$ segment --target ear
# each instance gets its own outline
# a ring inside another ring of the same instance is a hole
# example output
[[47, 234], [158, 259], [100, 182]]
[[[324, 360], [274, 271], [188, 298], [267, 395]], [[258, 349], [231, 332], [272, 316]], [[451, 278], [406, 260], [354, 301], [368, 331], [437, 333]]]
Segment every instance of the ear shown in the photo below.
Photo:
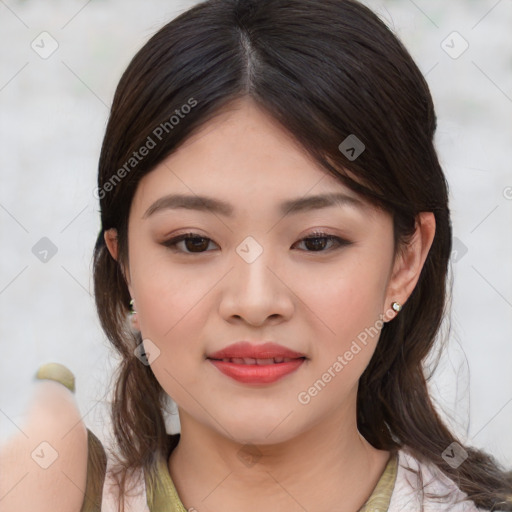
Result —
[[402, 305], [405, 303], [413, 291], [419, 279], [424, 264], [432, 244], [435, 234], [436, 226], [434, 212], [421, 212], [416, 216], [415, 227], [415, 231], [409, 243], [398, 252], [393, 266], [392, 274], [388, 283], [384, 307], [388, 321], [396, 315], [391, 308], [391, 304], [396, 301]]
[[[110, 228], [104, 232], [104, 239], [109, 252], [114, 260], [118, 261], [118, 236], [116, 228]], [[121, 271], [128, 285], [131, 296], [133, 297], [132, 289], [131, 291], [130, 287], [129, 272], [127, 273], [124, 268], [120, 263]]]
[[[113, 228], [105, 231], [104, 235], [104, 239], [109, 252], [114, 260], [118, 261], [118, 239], [117, 230]], [[130, 272], [126, 273], [122, 265], [120, 265], [122, 273], [124, 277], [128, 287], [130, 295], [133, 299], [134, 294], [130, 284], [129, 273]], [[136, 330], [140, 331], [140, 326], [137, 313], [133, 314], [131, 319], [132, 325]], [[134, 309], [137, 307], [134, 305]]]
[[113, 259], [117, 261], [118, 253], [118, 246], [117, 231], [114, 227], [104, 232], [104, 239], [107, 247]]

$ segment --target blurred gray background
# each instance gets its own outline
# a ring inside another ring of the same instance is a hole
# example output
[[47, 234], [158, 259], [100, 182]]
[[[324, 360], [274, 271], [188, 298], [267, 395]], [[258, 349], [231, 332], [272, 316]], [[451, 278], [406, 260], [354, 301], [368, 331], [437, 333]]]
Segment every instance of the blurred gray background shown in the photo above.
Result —
[[[22, 422], [34, 372], [44, 362], [55, 361], [69, 366], [77, 378], [77, 400], [86, 424], [104, 441], [109, 437], [108, 402], [112, 371], [117, 363], [99, 326], [92, 296], [92, 250], [100, 227], [98, 203], [93, 195], [100, 146], [115, 86], [132, 56], [161, 25], [198, 2], [191, 1], [51, 0], [42, 1], [0, 0], [0, 342], [0, 441]], [[454, 233], [453, 274], [454, 283], [451, 327], [444, 325], [450, 341], [430, 385], [442, 415], [468, 444], [486, 449], [508, 468], [512, 468], [512, 35], [512, 1], [373, 0], [365, 2], [394, 30], [412, 54], [431, 87], [438, 114], [437, 148], [450, 185]], [[180, 428], [171, 417], [168, 428]]]

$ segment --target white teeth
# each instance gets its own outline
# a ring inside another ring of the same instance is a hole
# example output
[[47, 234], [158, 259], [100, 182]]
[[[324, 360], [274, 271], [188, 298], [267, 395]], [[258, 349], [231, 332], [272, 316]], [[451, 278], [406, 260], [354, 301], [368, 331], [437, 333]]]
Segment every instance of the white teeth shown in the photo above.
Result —
[[256, 360], [256, 364], [260, 365], [264, 365], [275, 364], [275, 362], [273, 358], [269, 358], [267, 359], [258, 359]]
[[284, 363], [288, 362], [292, 360], [291, 358], [275, 357], [277, 358], [254, 359], [256, 358], [225, 358], [221, 360], [224, 362], [230, 362], [236, 364], [261, 365], [267, 365], [280, 363], [284, 362]]

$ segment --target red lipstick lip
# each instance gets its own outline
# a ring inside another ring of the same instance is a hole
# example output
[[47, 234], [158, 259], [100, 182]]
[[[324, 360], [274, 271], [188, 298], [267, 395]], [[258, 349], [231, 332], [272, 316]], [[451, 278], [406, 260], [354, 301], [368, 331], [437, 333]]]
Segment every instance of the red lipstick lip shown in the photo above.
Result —
[[297, 359], [302, 358], [306, 359], [305, 355], [282, 346], [275, 343], [269, 342], [261, 344], [253, 344], [246, 341], [241, 341], [226, 347], [220, 350], [207, 355], [208, 360], [209, 359], [221, 360], [227, 358], [248, 358], [259, 359], [284, 358]]
[[296, 371], [306, 361], [303, 357], [286, 362], [262, 365], [240, 364], [218, 360], [210, 359], [210, 363], [216, 367], [220, 372], [234, 380], [244, 384], [261, 385], [271, 384]]

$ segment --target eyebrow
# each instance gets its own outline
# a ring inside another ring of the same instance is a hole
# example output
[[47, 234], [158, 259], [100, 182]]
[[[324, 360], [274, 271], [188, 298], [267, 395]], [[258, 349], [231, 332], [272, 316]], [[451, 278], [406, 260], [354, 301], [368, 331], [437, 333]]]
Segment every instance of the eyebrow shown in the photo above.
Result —
[[[185, 209], [215, 213], [232, 218], [235, 210], [231, 204], [215, 198], [207, 196], [192, 195], [170, 194], [162, 197], [155, 201], [144, 213], [143, 218], [147, 218], [159, 211], [170, 209]], [[281, 215], [293, 214], [335, 206], [342, 207], [350, 207], [360, 209], [364, 209], [366, 206], [362, 201], [354, 197], [341, 193], [330, 193], [326, 194], [309, 196], [295, 199], [287, 200], [279, 204], [277, 212]]]

